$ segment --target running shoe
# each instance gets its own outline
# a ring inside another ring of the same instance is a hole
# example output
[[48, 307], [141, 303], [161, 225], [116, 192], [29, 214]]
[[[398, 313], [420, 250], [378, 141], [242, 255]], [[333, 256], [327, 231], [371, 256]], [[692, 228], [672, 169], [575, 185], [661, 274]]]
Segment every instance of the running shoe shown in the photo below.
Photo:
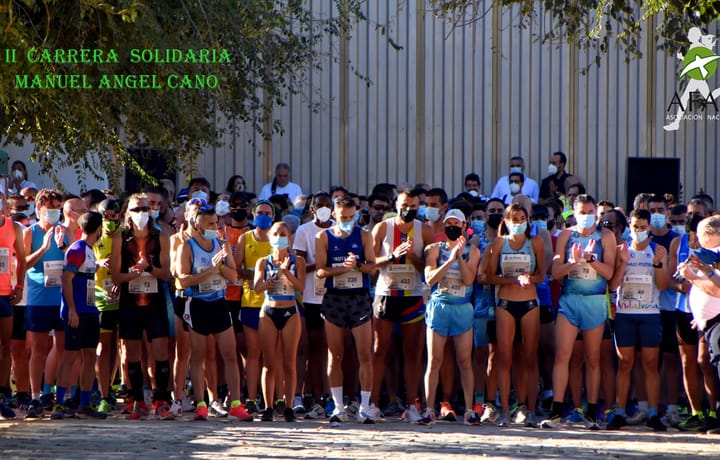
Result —
[[473, 406], [472, 411], [476, 414], [478, 418], [481, 418], [484, 412], [484, 407], [482, 403], [478, 402], [476, 402]]
[[153, 402], [153, 396], [154, 394], [152, 390], [148, 388], [144, 388], [143, 391], [143, 395], [145, 403], [146, 406], [151, 407]]
[[170, 412], [176, 417], [181, 417], [182, 415], [182, 402], [177, 400], [174, 400], [170, 408]]
[[544, 420], [540, 424], [540, 428], [549, 429], [559, 429], [564, 427], [561, 416], [560, 415], [556, 415]]
[[102, 399], [98, 407], [97, 411], [103, 413], [108, 414], [112, 412], [113, 411], [113, 407], [112, 406], [106, 399]]
[[222, 402], [221, 404], [218, 400], [214, 400], [211, 404], [209, 408], [209, 413], [217, 417], [227, 417], [228, 415], [228, 411], [224, 408]]
[[284, 400], [277, 400], [275, 403], [274, 411], [274, 415], [278, 417], [282, 417], [284, 414], [286, 406], [286, 404]]
[[512, 418], [512, 423], [523, 425], [525, 424], [529, 412], [526, 405], [521, 405], [516, 408]]
[[666, 413], [664, 422], [667, 426], [676, 427], [682, 422], [682, 419], [680, 415], [677, 411], [673, 410]]
[[622, 428], [627, 425], [627, 422], [625, 417], [624, 416], [615, 414], [611, 421], [607, 423], [606, 428], [606, 429], [611, 431], [618, 430]]
[[134, 408], [134, 398], [130, 396], [130, 397], [126, 398], [124, 406], [121, 412], [121, 414], [130, 414], [133, 412]]
[[511, 419], [509, 413], [506, 411], [502, 411], [499, 416], [495, 424], [499, 427], [509, 427], [511, 424]]
[[262, 412], [261, 421], [266, 422], [272, 422], [274, 418], [274, 412], [272, 408], [268, 407]]
[[483, 411], [481, 417], [481, 423], [488, 423], [486, 422], [495, 423], [499, 415], [499, 413], [495, 405], [491, 402], [487, 402], [483, 404]]
[[12, 419], [16, 417], [16, 415], [15, 411], [10, 408], [5, 397], [0, 397], [0, 417], [6, 419]]
[[130, 395], [127, 388], [126, 384], [121, 384], [119, 388], [117, 389], [115, 393], [115, 397], [121, 399], [125, 399], [129, 397]]
[[253, 415], [259, 413], [256, 400], [252, 400], [248, 399], [245, 404], [245, 408], [247, 412]]
[[26, 412], [26, 418], [42, 418], [44, 412], [40, 403], [39, 400], [32, 400], [30, 403]]
[[383, 416], [387, 417], [391, 417], [399, 415], [402, 415], [405, 409], [402, 403], [399, 399], [397, 399], [390, 403], [382, 410]]
[[401, 416], [401, 420], [412, 424], [418, 424], [422, 418], [419, 401], [414, 401], [416, 402], [410, 404], [402, 414]]
[[193, 419], [193, 420], [198, 421], [206, 421], [208, 418], [208, 408], [205, 402], [203, 401], [197, 405]]
[[356, 418], [360, 408], [360, 404], [355, 401], [353, 401], [344, 406], [344, 410], [348, 415], [348, 417], [352, 418]]
[[65, 408], [63, 405], [59, 404], [55, 404], [51, 413], [51, 419], [54, 420], [60, 420], [64, 419], [65, 415]]
[[135, 403], [132, 413], [126, 416], [126, 420], [140, 420], [145, 418], [149, 413], [147, 405], [144, 401], [140, 401]]
[[156, 406], [155, 413], [158, 416], [160, 420], [174, 420], [175, 416], [170, 410], [170, 406], [166, 401], [162, 401]]
[[600, 426], [599, 425], [595, 419], [590, 417], [591, 416], [584, 416], [582, 421], [584, 428], [588, 430], [595, 431], [600, 430]]
[[705, 427], [705, 423], [704, 419], [697, 415], [692, 415], [684, 421], [680, 423], [677, 427], [680, 431], [684, 431], [693, 432], [702, 431]]
[[296, 418], [294, 409], [287, 407], [284, 411], [284, 417], [286, 422], [295, 422]]
[[306, 411], [306, 412], [312, 408], [315, 403], [315, 399], [310, 395], [304, 395], [302, 399], [302, 403]]
[[31, 396], [29, 395], [25, 395], [21, 397], [18, 397], [18, 409], [22, 411], [27, 411], [32, 400]]
[[358, 413], [357, 411], [356, 417], [357, 421], [362, 424], [374, 424], [375, 421], [370, 413], [370, 409], [364, 406], [359, 406]]
[[653, 431], [658, 432], [662, 432], [667, 431], [667, 427], [663, 424], [658, 415], [654, 415], [647, 420], [646, 426], [653, 429]]
[[40, 399], [40, 404], [44, 411], [51, 411], [55, 404], [55, 399], [53, 394], [51, 393], [47, 393], [49, 394], [42, 395]]
[[479, 426], [481, 423], [479, 418], [475, 412], [476, 411], [470, 410], [472, 409], [467, 409], [464, 416], [464, 424], [468, 426]]
[[566, 423], [580, 423], [584, 421], [585, 416], [584, 412], [582, 408], [576, 408], [572, 410], [572, 412], [563, 420], [565, 424]]
[[182, 399], [182, 411], [185, 412], [191, 413], [195, 411], [195, 406], [187, 394], [183, 394]]
[[331, 398], [326, 398], [325, 401], [325, 406], [324, 410], [325, 410], [326, 417], [330, 417], [335, 411], [336, 406], [333, 399]]
[[253, 422], [253, 415], [247, 412], [246, 408], [240, 403], [235, 406], [230, 408], [229, 412], [227, 413], [229, 420], [236, 420], [249, 422]]
[[336, 410], [332, 414], [329, 421], [334, 425], [341, 423], [347, 423], [349, 420], [348, 416], [344, 411], [342, 412]]
[[451, 421], [451, 422], [456, 420], [456, 414], [449, 402], [440, 402], [440, 419], [446, 421]]
[[705, 425], [704, 430], [708, 433], [712, 434], [716, 434], [718, 432], [718, 428], [720, 428], [720, 423], [719, 425], [718, 420], [716, 417], [708, 416], [706, 417], [705, 418]]
[[627, 418], [627, 423], [630, 425], [638, 425], [648, 420], [648, 414], [647, 410], [643, 409], [638, 409], [633, 415]]
[[434, 409], [428, 407], [428, 408], [425, 409], [421, 418], [417, 423], [420, 425], [431, 425], [435, 423], [436, 423], [437, 414], [436, 413]]
[[325, 410], [320, 404], [314, 404], [311, 408], [305, 415], [305, 419], [317, 419], [324, 418], [326, 417]]
[[293, 408], [292, 408], [295, 414], [299, 415], [303, 415], [306, 413], [306, 409], [304, 404], [303, 399], [300, 395], [296, 395], [293, 401]]
[[88, 405], [89, 406], [84, 406], [79, 408], [75, 414], [76, 419], [77, 418], [83, 419], [90, 418], [103, 419], [107, 418], [107, 414], [96, 411], [92, 407]]
[[525, 427], [533, 428], [537, 428], [538, 427], [538, 423], [534, 412], [530, 411], [528, 411], [528, 412], [525, 419], [524, 424]]
[[368, 413], [371, 417], [373, 420], [377, 420], [383, 417], [383, 415], [379, 408], [376, 407], [374, 403], [371, 403], [369, 407], [368, 408]]

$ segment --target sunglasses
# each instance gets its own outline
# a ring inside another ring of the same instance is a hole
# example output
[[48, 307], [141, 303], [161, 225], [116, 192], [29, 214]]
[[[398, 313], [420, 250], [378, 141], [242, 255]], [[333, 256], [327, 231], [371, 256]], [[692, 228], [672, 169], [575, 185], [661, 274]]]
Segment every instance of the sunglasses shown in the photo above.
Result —
[[129, 209], [130, 212], [149, 212], [150, 208], [147, 206], [140, 206], [138, 207], [137, 207]]
[[608, 229], [612, 229], [616, 228], [617, 225], [615, 223], [608, 221], [602, 221], [601, 224], [601, 226]]

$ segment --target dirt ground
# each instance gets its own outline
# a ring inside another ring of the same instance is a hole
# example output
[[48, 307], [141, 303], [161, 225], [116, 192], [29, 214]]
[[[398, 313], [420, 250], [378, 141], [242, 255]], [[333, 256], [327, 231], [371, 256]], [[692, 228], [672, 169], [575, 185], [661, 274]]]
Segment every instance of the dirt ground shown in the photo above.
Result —
[[73, 459], [78, 458], [127, 459], [182, 458], [249, 458], [284, 459], [313, 458], [340, 459], [379, 459], [491, 458], [507, 459], [524, 458], [564, 459], [573, 458], [661, 459], [681, 457], [687, 459], [720, 457], [720, 435], [690, 434], [671, 429], [666, 433], [654, 433], [643, 427], [636, 427], [620, 432], [590, 432], [572, 428], [561, 430], [547, 430], [524, 428], [499, 428], [488, 425], [471, 428], [460, 423], [440, 422], [428, 427], [408, 424], [395, 420], [369, 425], [349, 423], [339, 428], [331, 428], [327, 421], [304, 420], [293, 423], [277, 422], [259, 422], [245, 423], [214, 418], [204, 422], [196, 422], [188, 415], [173, 421], [148, 420], [126, 421], [119, 415], [100, 421], [71, 419], [52, 421], [48, 419], [0, 421], [0, 455], [1, 459], [24, 458]]

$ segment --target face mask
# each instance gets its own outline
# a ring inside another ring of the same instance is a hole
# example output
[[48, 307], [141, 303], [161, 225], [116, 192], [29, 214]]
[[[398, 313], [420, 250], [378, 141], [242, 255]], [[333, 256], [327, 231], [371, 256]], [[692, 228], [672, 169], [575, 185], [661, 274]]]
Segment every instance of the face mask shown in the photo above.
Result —
[[686, 232], [686, 226], [682, 225], [675, 225], [671, 227], [673, 228], [672, 229], [676, 234], [681, 235], [685, 234]]
[[686, 224], [686, 230], [689, 232], [697, 232], [697, 229], [699, 222], [703, 220], [705, 218], [703, 216], [696, 214], [690, 214]]
[[130, 214], [132, 222], [138, 230], [143, 230], [146, 226], [149, 220], [149, 212], [141, 212], [139, 213], [132, 213]]
[[581, 229], [589, 229], [594, 225], [595, 221], [595, 215], [591, 214], [589, 215], [575, 215], [577, 223], [577, 226]]
[[418, 210], [406, 208], [402, 208], [400, 211], [399, 215], [404, 222], [409, 223], [407, 222], [412, 222], [416, 217], [418, 213]]
[[475, 197], [479, 196], [479, 193], [475, 190], [469, 190], [468, 192], [471, 196]]
[[191, 198], [196, 198], [201, 199], [207, 201], [208, 195], [204, 191], [200, 190], [193, 192], [193, 195], [192, 193]]
[[426, 213], [427, 209], [425, 205], [420, 205], [416, 216], [420, 219], [425, 219], [426, 217]]
[[262, 214], [261, 215], [257, 215], [255, 218], [255, 224], [259, 229], [264, 231], [270, 229], [272, 225], [272, 217]]
[[501, 214], [489, 214], [487, 220], [487, 225], [491, 228], [495, 230], [496, 230], [500, 227], [499, 226], [503, 219], [503, 215]]
[[50, 225], [54, 225], [59, 221], [61, 213], [61, 210], [57, 209], [46, 209], [46, 213], [45, 216], [46, 220]]
[[457, 226], [446, 226], [445, 229], [445, 233], [447, 237], [450, 241], [454, 241], [458, 239], [462, 234], [462, 228]]
[[528, 223], [524, 222], [523, 223], [515, 224], [509, 224], [508, 229], [511, 235], [515, 235], [515, 236], [523, 234], [526, 230], [527, 228], [527, 224]]
[[486, 227], [486, 222], [481, 220], [473, 220], [471, 223], [471, 227], [472, 229], [474, 234], [480, 234], [484, 232]]
[[427, 207], [425, 210], [425, 216], [428, 222], [437, 222], [440, 216], [440, 209], [438, 208]]
[[203, 238], [207, 240], [212, 240], [216, 238], [218, 234], [218, 230], [215, 230], [205, 229], [202, 234]]
[[621, 237], [623, 241], [627, 241], [629, 238], [631, 233], [628, 226], [623, 231]]
[[117, 228], [117, 222], [115, 221], [103, 221], [103, 230], [107, 233], [113, 233]]
[[665, 227], [666, 223], [666, 216], [663, 214], [657, 213], [653, 213], [655, 214], [651, 214], [650, 225], [655, 228], [661, 228]]
[[510, 172], [511, 174], [516, 173], [522, 173], [522, 168], [520, 167], [510, 167]]
[[353, 221], [343, 222], [339, 222], [339, 227], [343, 233], [351, 234], [355, 226], [355, 220], [351, 220]]
[[631, 236], [632, 240], [638, 243], [642, 243], [648, 239], [649, 233], [648, 231], [643, 231], [637, 232], [631, 231]]
[[538, 228], [547, 230], [548, 228], [548, 223], [545, 221], [541, 220], [537, 220], [533, 222], [536, 226]]
[[247, 210], [243, 209], [238, 209], [230, 212], [230, 217], [234, 220], [240, 222], [244, 221], [247, 217]]
[[154, 218], [153, 219], [153, 220], [157, 220], [158, 219], [160, 215], [160, 211], [158, 210], [151, 210], [150, 213], [150, 217]]
[[18, 169], [13, 172], [13, 176], [17, 179], [19, 180], [24, 179], [24, 172]]
[[229, 212], [229, 203], [226, 201], [218, 201], [216, 204], [215, 208], [217, 216], [224, 216], [228, 214]]
[[549, 164], [548, 169], [548, 173], [551, 175], [556, 175], [558, 171], [558, 167], [553, 164]]
[[520, 185], [516, 183], [511, 183], [510, 185], [510, 189], [512, 194], [517, 194], [519, 191], [520, 193]]
[[269, 242], [270, 246], [274, 249], [281, 250], [288, 248], [289, 244], [289, 240], [288, 237], [282, 236], [278, 236], [280, 237], [270, 237]]
[[330, 208], [325, 207], [321, 207], [321, 208], [315, 210], [315, 215], [318, 221], [318, 222], [323, 223], [328, 222], [331, 216], [332, 212]]
[[31, 202], [27, 205], [29, 206], [28, 210], [24, 211], [24, 213], [27, 217], [31, 217], [35, 212], [35, 203], [33, 202]]

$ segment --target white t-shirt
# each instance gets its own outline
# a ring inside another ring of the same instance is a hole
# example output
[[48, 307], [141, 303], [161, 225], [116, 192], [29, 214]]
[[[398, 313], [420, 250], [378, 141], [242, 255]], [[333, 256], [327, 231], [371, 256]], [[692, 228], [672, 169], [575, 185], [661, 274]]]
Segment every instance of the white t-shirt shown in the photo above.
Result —
[[[316, 225], [314, 221], [312, 221], [299, 226], [295, 233], [293, 249], [297, 251], [302, 251], [306, 253], [305, 257], [307, 266], [315, 263], [316, 245], [316, 235], [324, 229]], [[315, 271], [306, 273], [305, 288], [303, 295], [303, 303], [321, 304], [323, 300], [323, 295], [317, 295], [315, 291], [315, 284], [316, 282]], [[324, 279], [317, 283], [324, 285], [325, 280]]]
[[[277, 195], [287, 194], [291, 203], [294, 203], [295, 198], [303, 193], [299, 185], [290, 182], [284, 187], [277, 186], [274, 194]], [[273, 195], [272, 190], [272, 182], [264, 185], [259, 196], [259, 200], [267, 200]]]
[[720, 298], [714, 297], [709, 295], [699, 288], [692, 287], [689, 293], [689, 303], [694, 319], [702, 331], [706, 328], [707, 322], [720, 314]]

